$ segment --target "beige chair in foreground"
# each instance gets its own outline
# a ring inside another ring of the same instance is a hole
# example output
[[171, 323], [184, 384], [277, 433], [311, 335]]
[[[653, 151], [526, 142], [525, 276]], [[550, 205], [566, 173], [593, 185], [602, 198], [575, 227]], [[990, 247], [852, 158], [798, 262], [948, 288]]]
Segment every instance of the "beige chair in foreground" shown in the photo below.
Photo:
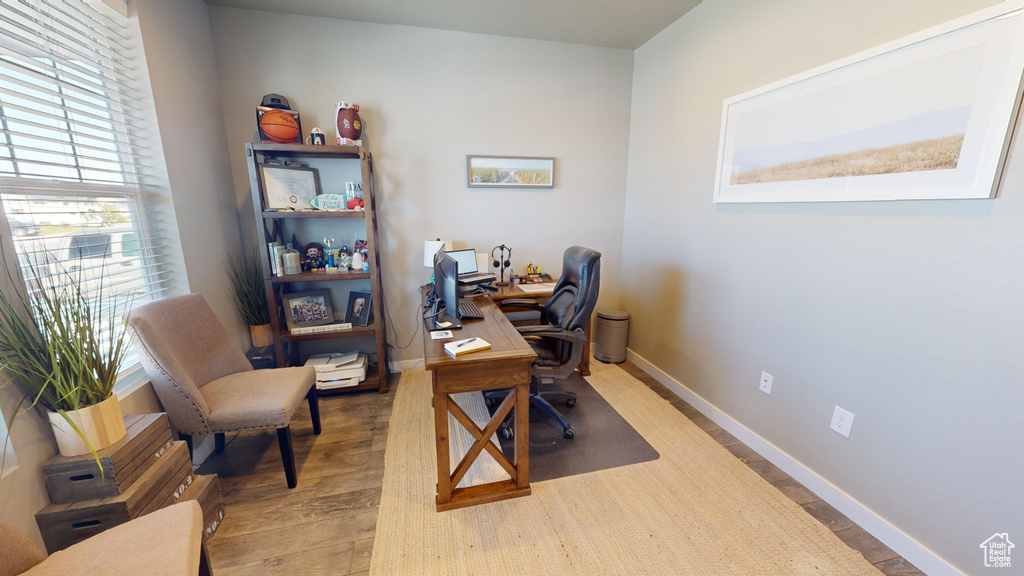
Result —
[[254, 370], [245, 355], [231, 339], [202, 296], [193, 294], [166, 298], [133, 308], [128, 322], [137, 335], [135, 348], [173, 427], [187, 443], [191, 454], [192, 448], [191, 435], [216, 434], [216, 452], [224, 450], [224, 433], [251, 429], [276, 428], [288, 485], [290, 489], [297, 485], [289, 422], [304, 397], [308, 400], [314, 434], [320, 434], [321, 429], [314, 368], [300, 367]]
[[110, 529], [47, 557], [27, 538], [4, 523], [0, 523], [0, 576], [104, 576], [113, 574], [159, 576], [183, 576], [212, 575], [209, 560], [202, 542], [202, 511], [197, 501], [186, 501], [165, 508]]

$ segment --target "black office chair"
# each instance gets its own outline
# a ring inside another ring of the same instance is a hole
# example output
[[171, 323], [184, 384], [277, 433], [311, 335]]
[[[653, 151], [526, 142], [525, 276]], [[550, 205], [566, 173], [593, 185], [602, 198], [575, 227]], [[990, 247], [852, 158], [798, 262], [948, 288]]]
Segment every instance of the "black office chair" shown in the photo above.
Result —
[[[558, 399], [570, 407], [576, 403], [576, 393], [557, 391], [540, 392], [540, 384], [550, 384], [555, 379], [565, 379], [571, 375], [587, 351], [584, 329], [597, 303], [600, 281], [600, 252], [574, 245], [565, 250], [563, 257], [563, 272], [546, 305], [542, 306], [534, 299], [509, 299], [501, 302], [501, 307], [529, 308], [540, 312], [540, 325], [522, 326], [517, 329], [538, 355], [532, 366], [530, 393], [531, 403], [558, 421], [566, 438], [573, 438], [576, 432], [562, 414], [552, 405], [551, 400]], [[505, 396], [500, 390], [488, 397], [488, 403]], [[512, 437], [507, 419], [502, 432], [506, 438]]]

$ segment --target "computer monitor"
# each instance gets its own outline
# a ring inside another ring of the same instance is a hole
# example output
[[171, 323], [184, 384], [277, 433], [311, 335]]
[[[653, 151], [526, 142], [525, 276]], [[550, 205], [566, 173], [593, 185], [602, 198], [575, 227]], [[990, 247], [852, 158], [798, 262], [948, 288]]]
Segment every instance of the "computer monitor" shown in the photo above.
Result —
[[[458, 319], [458, 262], [442, 250], [434, 255], [434, 308], [433, 312], [435, 316], [436, 328], [445, 329], [461, 329], [461, 323]], [[443, 304], [443, 313], [441, 313], [441, 304]], [[445, 322], [451, 325], [444, 326]]]

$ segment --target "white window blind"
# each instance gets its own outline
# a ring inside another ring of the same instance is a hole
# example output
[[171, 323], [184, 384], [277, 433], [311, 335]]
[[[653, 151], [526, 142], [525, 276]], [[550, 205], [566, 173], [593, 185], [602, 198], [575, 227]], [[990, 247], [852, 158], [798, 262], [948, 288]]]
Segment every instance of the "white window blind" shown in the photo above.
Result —
[[[65, 269], [77, 275], [88, 290], [102, 289], [104, 296], [130, 296], [136, 304], [178, 291], [175, 271], [180, 269], [180, 250], [166, 183], [166, 175], [137, 22], [109, 10], [100, 3], [81, 0], [0, 0], [0, 202], [10, 225], [14, 249], [26, 279], [34, 274], [55, 274]], [[4, 258], [15, 257], [5, 245]]]

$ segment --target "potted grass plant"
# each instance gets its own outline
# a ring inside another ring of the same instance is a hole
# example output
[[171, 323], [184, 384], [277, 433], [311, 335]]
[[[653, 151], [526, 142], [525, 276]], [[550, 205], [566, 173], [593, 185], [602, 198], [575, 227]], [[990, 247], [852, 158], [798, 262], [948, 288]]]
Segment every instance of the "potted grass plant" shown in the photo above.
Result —
[[11, 286], [19, 287], [17, 298], [0, 291], [0, 369], [28, 393], [27, 401], [30, 407], [46, 408], [61, 455], [69, 456], [93, 453], [120, 440], [126, 433], [122, 413], [113, 389], [118, 372], [128, 352], [127, 311], [131, 304], [129, 296], [105, 294], [102, 279], [94, 289], [88, 290], [80, 272], [69, 272], [60, 267], [55, 272], [49, 263], [27, 267], [28, 287], [8, 275]]
[[249, 325], [250, 333], [253, 347], [263, 347], [273, 344], [273, 338], [270, 324], [270, 314], [259, 256], [255, 250], [249, 250], [242, 253], [240, 257], [229, 256], [227, 268], [233, 291], [238, 312]]

